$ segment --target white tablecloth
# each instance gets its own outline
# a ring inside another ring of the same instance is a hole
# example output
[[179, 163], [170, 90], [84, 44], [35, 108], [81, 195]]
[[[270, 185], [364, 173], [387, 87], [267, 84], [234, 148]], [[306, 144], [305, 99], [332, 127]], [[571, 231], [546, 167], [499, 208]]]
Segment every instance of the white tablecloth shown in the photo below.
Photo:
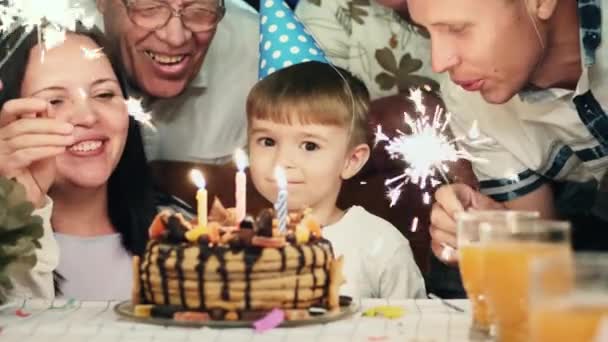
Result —
[[[114, 311], [115, 302], [84, 302], [57, 300], [52, 303], [37, 301], [17, 302], [0, 310], [0, 342], [9, 342], [46, 341], [53, 342], [68, 342], [72, 341], [103, 342], [115, 341], [126, 342], [177, 341], [217, 342], [264, 341], [315, 342], [325, 341], [329, 342], [344, 341], [352, 342], [417, 341], [469, 341], [468, 335], [471, 319], [469, 302], [465, 300], [448, 301], [466, 311], [460, 312], [449, 307], [437, 300], [413, 300], [391, 301], [368, 299], [361, 302], [359, 312], [349, 319], [327, 324], [294, 328], [279, 328], [263, 333], [257, 333], [251, 329], [232, 329], [186, 328], [166, 327], [135, 323], [121, 319]], [[362, 310], [381, 305], [389, 305], [402, 306], [405, 310], [404, 316], [398, 319], [393, 319], [362, 317]]]

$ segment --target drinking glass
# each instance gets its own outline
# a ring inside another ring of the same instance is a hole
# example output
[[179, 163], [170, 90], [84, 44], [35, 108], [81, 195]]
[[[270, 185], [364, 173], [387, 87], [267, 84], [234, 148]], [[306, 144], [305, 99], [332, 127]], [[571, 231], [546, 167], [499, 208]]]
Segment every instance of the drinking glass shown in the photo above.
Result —
[[480, 228], [491, 226], [497, 229], [508, 229], [507, 227], [515, 225], [519, 220], [525, 220], [538, 219], [540, 213], [531, 211], [472, 211], [461, 213], [456, 216], [457, 221], [459, 261], [459, 267], [464, 286], [468, 297], [471, 302], [473, 311], [472, 334], [478, 336], [489, 335], [491, 322], [488, 311], [484, 286], [483, 264], [485, 251], [484, 245], [480, 240]]
[[[529, 341], [528, 325], [530, 264], [537, 258], [545, 256], [552, 256], [556, 258], [562, 258], [565, 262], [572, 257], [570, 238], [571, 233], [570, 223], [563, 221], [533, 220], [518, 220], [512, 224], [502, 227], [495, 225], [485, 225], [480, 228], [480, 239], [485, 249], [483, 266], [484, 288], [486, 292], [487, 302], [496, 332], [498, 341], [512, 342]], [[556, 280], [568, 281], [568, 271], [554, 274]]]
[[[583, 253], [575, 255], [574, 261], [550, 257], [540, 259], [532, 263], [530, 285], [530, 340], [534, 342], [557, 341], [573, 341], [588, 342], [599, 341], [600, 323], [606, 326], [602, 329], [608, 329], [608, 253]], [[566, 282], [559, 275], [569, 271], [569, 276]]]

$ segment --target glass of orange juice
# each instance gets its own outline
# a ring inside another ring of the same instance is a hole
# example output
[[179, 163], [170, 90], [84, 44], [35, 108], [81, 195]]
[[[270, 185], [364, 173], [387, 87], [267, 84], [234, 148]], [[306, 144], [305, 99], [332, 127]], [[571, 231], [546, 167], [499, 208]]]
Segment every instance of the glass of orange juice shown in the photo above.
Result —
[[[566, 260], [571, 257], [570, 236], [570, 223], [563, 221], [531, 220], [519, 220], [515, 223], [507, 226], [486, 225], [480, 228], [480, 239], [485, 248], [483, 266], [484, 287], [490, 312], [498, 341], [511, 342], [529, 341], [528, 320], [529, 276], [531, 262], [536, 258], [544, 256], [552, 256]], [[566, 271], [555, 275], [557, 280], [561, 276], [565, 282], [568, 278]]]
[[[576, 254], [574, 262], [553, 258], [543, 258], [534, 262], [531, 269], [530, 290], [530, 341], [534, 342], [557, 341], [572, 341], [589, 342], [600, 341], [600, 323], [608, 325], [608, 253], [584, 253]], [[571, 270], [570, 276], [567, 282], [556, 278], [556, 274], [561, 274], [566, 270]]]
[[518, 221], [523, 220], [537, 219], [539, 216], [539, 212], [527, 211], [512, 211], [502, 210], [500, 211], [472, 211], [460, 213], [456, 216], [458, 235], [459, 267], [464, 286], [468, 297], [471, 302], [473, 311], [472, 333], [478, 336], [489, 335], [491, 323], [487, 307], [484, 285], [483, 264], [485, 250], [484, 245], [480, 240], [480, 228], [490, 226], [502, 229], [515, 225]]

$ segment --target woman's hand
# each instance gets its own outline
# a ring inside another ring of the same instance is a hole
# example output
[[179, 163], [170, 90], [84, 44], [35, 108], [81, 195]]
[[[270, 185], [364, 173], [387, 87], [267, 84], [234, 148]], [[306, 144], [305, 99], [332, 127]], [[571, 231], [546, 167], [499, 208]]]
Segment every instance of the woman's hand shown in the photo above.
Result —
[[38, 208], [44, 205], [44, 199], [55, 177], [55, 157], [63, 153], [74, 141], [72, 134], [74, 127], [70, 124], [54, 118], [50, 105], [44, 100], [37, 98], [21, 98], [6, 102], [0, 112], [0, 175], [15, 179], [26, 188], [28, 199]]

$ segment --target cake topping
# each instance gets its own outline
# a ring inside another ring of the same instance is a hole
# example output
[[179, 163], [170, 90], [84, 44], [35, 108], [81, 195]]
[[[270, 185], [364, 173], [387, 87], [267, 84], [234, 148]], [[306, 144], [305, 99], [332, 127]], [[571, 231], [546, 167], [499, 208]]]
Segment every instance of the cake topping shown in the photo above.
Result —
[[253, 230], [254, 228], [254, 220], [252, 216], [246, 216], [240, 223], [239, 228], [242, 229], [249, 229]]
[[209, 216], [209, 221], [216, 222], [223, 226], [237, 226], [236, 213], [234, 208], [225, 208], [219, 199], [216, 198], [213, 203]]
[[184, 225], [183, 217], [179, 213], [174, 215], [169, 216], [166, 224], [167, 232], [167, 239], [169, 242], [176, 243], [182, 242], [186, 239], [185, 234], [188, 230], [188, 226]]
[[196, 220], [191, 222], [185, 219], [182, 214], [163, 211], [157, 215], [150, 227], [149, 232], [151, 240], [163, 241], [173, 244], [188, 243], [227, 246], [234, 248], [243, 248], [249, 246], [255, 246], [265, 248], [283, 248], [287, 243], [296, 244], [305, 244], [321, 238], [321, 227], [312, 215], [310, 210], [289, 213], [288, 218], [287, 230], [281, 234], [278, 229], [275, 209], [263, 209], [256, 218], [248, 216], [237, 224], [232, 208], [225, 208], [220, 201], [216, 199], [211, 209], [207, 226], [200, 226]]
[[273, 209], [264, 209], [259, 215], [256, 221], [256, 235], [266, 237], [273, 237], [273, 222], [275, 214]]

